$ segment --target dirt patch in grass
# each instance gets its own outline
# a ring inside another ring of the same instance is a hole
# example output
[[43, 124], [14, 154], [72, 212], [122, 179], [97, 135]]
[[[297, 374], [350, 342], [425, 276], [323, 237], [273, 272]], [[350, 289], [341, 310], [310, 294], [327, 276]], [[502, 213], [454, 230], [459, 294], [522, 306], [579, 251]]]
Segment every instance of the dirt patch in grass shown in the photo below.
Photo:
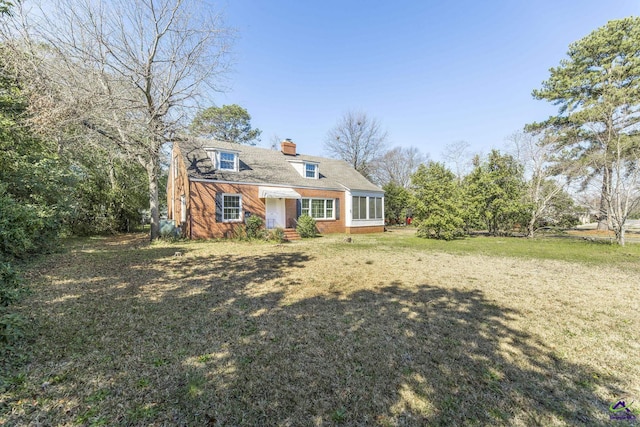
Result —
[[640, 399], [639, 287], [636, 270], [581, 263], [445, 253], [416, 245], [396, 246], [401, 235], [355, 236], [350, 244], [339, 235], [281, 245], [225, 242], [191, 242], [147, 245], [143, 239], [120, 242], [110, 239], [74, 243], [69, 253], [55, 255], [31, 273], [33, 293], [21, 309], [31, 320], [31, 339], [23, 349], [30, 361], [14, 373], [0, 398], [0, 423], [54, 425], [464, 425], [603, 425], [609, 423], [609, 405], [618, 398]]

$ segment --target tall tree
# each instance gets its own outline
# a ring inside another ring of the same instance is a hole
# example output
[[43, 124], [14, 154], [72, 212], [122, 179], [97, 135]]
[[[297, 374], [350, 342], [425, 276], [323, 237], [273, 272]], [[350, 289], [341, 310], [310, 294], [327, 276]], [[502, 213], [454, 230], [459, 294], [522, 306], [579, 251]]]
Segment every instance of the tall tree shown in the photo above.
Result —
[[468, 226], [473, 227], [475, 221], [479, 219], [486, 227], [490, 234], [496, 235], [511, 231], [514, 225], [527, 220], [527, 207], [523, 200], [525, 185], [522, 166], [513, 156], [501, 153], [497, 150], [492, 150], [484, 162], [480, 157], [476, 157], [473, 171], [465, 177], [466, 206]]
[[393, 182], [388, 182], [382, 186], [385, 193], [384, 207], [385, 219], [386, 223], [390, 225], [401, 224], [405, 224], [405, 219], [409, 212], [411, 197], [408, 189]]
[[630, 215], [640, 204], [640, 144], [638, 140], [638, 135], [631, 137], [627, 135], [620, 135], [617, 139], [610, 142], [610, 149], [605, 160], [610, 166], [604, 169], [604, 174], [602, 178], [604, 191], [604, 197], [612, 228], [615, 234], [617, 243], [621, 246], [625, 245], [626, 222]]
[[428, 157], [420, 152], [416, 147], [395, 147], [388, 151], [372, 163], [370, 175], [373, 181], [382, 186], [391, 183], [401, 186], [408, 189], [411, 182], [411, 177], [416, 171], [419, 165], [425, 163]]
[[191, 133], [197, 136], [236, 143], [243, 144], [254, 145], [258, 141], [262, 131], [258, 129], [252, 129], [251, 124], [251, 117], [247, 110], [235, 104], [218, 107], [210, 107], [197, 113], [191, 124], [190, 129]]
[[612, 188], [608, 180], [612, 176], [613, 160], [612, 151], [616, 142], [625, 135], [636, 133], [640, 119], [640, 26], [640, 17], [630, 17], [611, 21], [582, 39], [570, 45], [567, 58], [562, 60], [559, 66], [550, 69], [550, 78], [542, 83], [542, 88], [533, 91], [533, 97], [550, 101], [559, 106], [558, 114], [545, 122], [533, 124], [530, 129], [556, 127], [564, 138], [557, 140], [557, 148], [570, 154], [570, 160], [591, 165], [584, 180], [601, 177], [601, 192], [599, 228], [606, 229], [608, 225], [608, 210], [607, 199], [612, 196], [606, 193]]
[[[548, 131], [540, 132], [517, 132], [511, 135], [508, 139], [513, 147], [515, 157], [523, 167], [526, 182], [525, 187], [525, 202], [529, 210], [529, 217], [527, 225], [527, 237], [533, 237], [539, 226], [545, 225], [549, 222], [560, 223], [572, 212], [573, 203], [566, 192], [571, 177], [575, 174], [573, 162], [560, 162], [556, 161], [555, 143], [558, 137], [556, 133]], [[562, 176], [566, 177], [563, 181]]]
[[6, 48], [13, 48], [13, 58], [18, 58], [14, 68], [21, 72], [30, 87], [31, 102], [42, 130], [59, 129], [61, 125], [77, 126], [101, 136], [143, 167], [147, 174], [152, 239], [159, 236], [159, 213], [158, 182], [163, 145], [182, 127], [187, 108], [206, 94], [207, 89], [216, 89], [219, 76], [227, 69], [226, 57], [230, 32], [221, 25], [220, 17], [208, 6], [195, 0], [115, 0], [108, 2], [97, 2], [90, 0], [53, 0], [48, 2], [46, 12], [30, 14], [20, 6], [14, 18], [2, 27]]
[[385, 151], [388, 136], [378, 120], [370, 117], [363, 112], [349, 111], [342, 116], [334, 127], [329, 131], [325, 140], [325, 149], [331, 156], [344, 160], [365, 176], [369, 177], [372, 172], [372, 165]]

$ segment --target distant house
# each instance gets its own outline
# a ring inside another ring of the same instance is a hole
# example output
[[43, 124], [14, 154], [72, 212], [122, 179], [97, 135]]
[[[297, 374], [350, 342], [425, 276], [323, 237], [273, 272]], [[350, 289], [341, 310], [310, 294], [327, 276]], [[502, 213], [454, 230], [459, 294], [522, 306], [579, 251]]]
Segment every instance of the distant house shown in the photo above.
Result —
[[282, 141], [280, 151], [225, 142], [199, 139], [174, 141], [167, 189], [168, 215], [189, 239], [228, 237], [235, 227], [251, 215], [257, 215], [263, 219], [267, 228], [295, 229], [298, 217], [306, 213], [315, 219], [320, 233], [370, 233], [384, 231], [384, 191], [370, 182], [344, 161], [296, 153], [296, 144], [289, 140]]

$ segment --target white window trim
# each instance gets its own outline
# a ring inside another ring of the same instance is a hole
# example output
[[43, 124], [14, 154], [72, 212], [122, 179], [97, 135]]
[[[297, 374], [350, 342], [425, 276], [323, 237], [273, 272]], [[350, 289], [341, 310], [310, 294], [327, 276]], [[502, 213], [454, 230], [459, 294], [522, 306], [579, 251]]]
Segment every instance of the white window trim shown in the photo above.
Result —
[[[304, 162], [303, 166], [304, 176], [305, 178], [310, 179], [319, 179], [319, 164], [314, 162]], [[307, 166], [310, 165], [314, 166], [314, 176], [312, 177], [308, 177], [307, 174]]]
[[[221, 205], [221, 218], [223, 223], [238, 223], [243, 222], [243, 211], [242, 194], [232, 193], [222, 193]], [[239, 219], [225, 219], [225, 196], [230, 196], [239, 197]]]
[[[237, 172], [238, 170], [238, 162], [239, 164], [238, 157], [238, 153], [230, 151], [218, 151], [217, 153], [218, 169], [225, 171], [230, 171]], [[224, 154], [228, 154], [233, 156], [233, 168], [223, 168], [222, 165], [222, 155]]]
[[[207, 151], [209, 154], [215, 170], [223, 171], [228, 172], [239, 172], [239, 152], [231, 150], [211, 149]], [[230, 154], [234, 156], [234, 169], [222, 168], [221, 166], [222, 162], [221, 161], [221, 153]]]
[[[307, 215], [311, 216], [316, 221], [336, 221], [336, 198], [306, 197], [301, 198], [301, 204], [302, 200], [309, 200], [309, 206]], [[324, 206], [324, 210], [325, 218], [314, 218], [311, 215], [312, 209], [312, 200], [321, 200], [325, 201]], [[326, 217], [326, 209], [327, 211], [326, 202], [327, 200], [331, 200], [333, 203], [332, 212], [333, 212], [331, 217]], [[301, 206], [301, 214], [303, 214], [302, 209], [303, 211], [302, 204]]]

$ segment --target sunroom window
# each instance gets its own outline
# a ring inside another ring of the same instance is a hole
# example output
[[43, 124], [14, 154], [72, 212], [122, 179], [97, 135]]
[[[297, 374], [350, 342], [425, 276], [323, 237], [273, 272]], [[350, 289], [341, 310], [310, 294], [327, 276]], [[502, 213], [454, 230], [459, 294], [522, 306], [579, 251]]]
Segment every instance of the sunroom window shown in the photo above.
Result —
[[364, 220], [383, 219], [383, 197], [378, 197], [353, 196], [352, 201], [352, 219], [357, 220]]

